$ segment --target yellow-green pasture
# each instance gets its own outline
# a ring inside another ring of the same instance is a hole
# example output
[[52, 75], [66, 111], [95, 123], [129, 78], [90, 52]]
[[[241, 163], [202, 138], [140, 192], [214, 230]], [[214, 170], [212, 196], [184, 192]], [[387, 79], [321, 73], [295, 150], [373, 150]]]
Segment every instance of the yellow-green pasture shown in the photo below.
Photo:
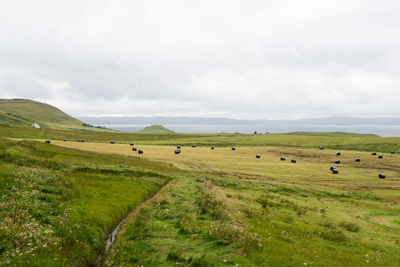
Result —
[[[234, 152], [230, 147], [217, 147], [213, 150], [208, 147], [182, 147], [181, 154], [174, 154], [176, 146], [164, 146], [140, 145], [135, 147], [145, 150], [143, 155], [133, 151], [131, 146], [124, 144], [93, 143], [89, 142], [83, 143], [72, 142], [52, 141], [54, 144], [66, 147], [107, 154], [118, 154], [168, 162], [185, 169], [214, 173], [223, 172], [240, 178], [261, 179], [279, 183], [294, 184], [315, 188], [315, 187], [334, 188], [341, 190], [354, 190], [366, 192], [375, 192], [381, 194], [393, 200], [400, 201], [400, 155], [383, 154], [383, 160], [367, 152], [351, 151], [341, 151], [341, 156], [336, 156], [336, 150], [305, 149], [281, 147], [237, 147]], [[332, 174], [329, 169], [332, 165], [339, 169], [339, 174]], [[378, 173], [386, 174], [387, 179], [378, 179]], [[360, 158], [362, 162], [355, 162], [356, 157]], [[291, 159], [296, 159], [297, 163], [291, 163]], [[334, 160], [340, 160], [340, 164], [335, 164]], [[261, 158], [257, 159], [255, 154], [259, 154]], [[281, 160], [281, 156], [286, 158], [285, 162]]]
[[[216, 266], [297, 266], [306, 264], [310, 266], [361, 266], [367, 264], [375, 266], [400, 266], [400, 232], [397, 226], [400, 218], [400, 155], [384, 154], [382, 160], [368, 152], [340, 151], [342, 156], [336, 156], [337, 150], [296, 148], [272, 146], [237, 146], [235, 152], [229, 147], [199, 147], [183, 146], [180, 154], [173, 154], [177, 146], [136, 144], [137, 149], [143, 149], [144, 154], [135, 153], [129, 144], [87, 143], [55, 141], [51, 144], [104, 154], [117, 154], [169, 163], [188, 171], [183, 175], [179, 175], [168, 190], [160, 194], [160, 200], [139, 214], [138, 221], [127, 224], [112, 250], [105, 258], [105, 265], [120, 263], [135, 266], [165, 266], [174, 265]], [[332, 165], [339, 169], [339, 174], [332, 174], [329, 169]], [[378, 173], [386, 173], [386, 179], [378, 179]], [[362, 160], [358, 163], [354, 161], [357, 156]], [[340, 160], [341, 164], [335, 164], [334, 160]], [[291, 159], [296, 159], [297, 163], [291, 163]], [[255, 154], [260, 154], [261, 158], [257, 159]], [[281, 161], [282, 155], [287, 160]]]

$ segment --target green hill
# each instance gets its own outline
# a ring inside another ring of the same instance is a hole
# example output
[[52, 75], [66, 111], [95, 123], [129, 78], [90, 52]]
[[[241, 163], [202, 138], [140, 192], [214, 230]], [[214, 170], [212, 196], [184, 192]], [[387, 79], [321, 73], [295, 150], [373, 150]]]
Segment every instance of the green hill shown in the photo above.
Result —
[[53, 106], [47, 104], [25, 99], [0, 99], [0, 125], [11, 125], [30, 126], [34, 123], [38, 124], [43, 128], [77, 128], [82, 129], [90, 127], [84, 127], [81, 121], [70, 116]]
[[166, 128], [161, 125], [154, 125], [146, 127], [145, 128], [137, 132], [139, 133], [156, 134], [170, 134], [175, 133], [175, 132]]

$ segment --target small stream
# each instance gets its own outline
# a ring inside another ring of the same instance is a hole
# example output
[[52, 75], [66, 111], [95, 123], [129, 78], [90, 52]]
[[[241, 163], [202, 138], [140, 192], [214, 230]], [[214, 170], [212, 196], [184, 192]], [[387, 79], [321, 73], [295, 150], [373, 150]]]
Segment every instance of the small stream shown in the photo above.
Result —
[[102, 258], [102, 256], [106, 254], [109, 250], [111, 246], [114, 242], [116, 238], [116, 236], [121, 226], [127, 219], [129, 215], [128, 215], [120, 221], [116, 227], [114, 229], [107, 240], [106, 241], [105, 249], [100, 253], [96, 261], [96, 265], [99, 266], [100, 266]]

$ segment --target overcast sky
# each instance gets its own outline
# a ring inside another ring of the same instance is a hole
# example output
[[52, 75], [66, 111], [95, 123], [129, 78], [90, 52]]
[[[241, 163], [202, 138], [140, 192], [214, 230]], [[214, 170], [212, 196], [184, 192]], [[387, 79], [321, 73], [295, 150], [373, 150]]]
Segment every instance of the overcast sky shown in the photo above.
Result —
[[191, 1], [76, 0], [1, 0], [0, 5], [0, 98], [29, 98], [53, 104], [72, 115], [99, 115], [103, 114], [228, 117], [233, 118], [294, 119], [334, 115], [383, 117], [400, 116], [400, 0], [283, 0], [237, 1], [233, 0]]

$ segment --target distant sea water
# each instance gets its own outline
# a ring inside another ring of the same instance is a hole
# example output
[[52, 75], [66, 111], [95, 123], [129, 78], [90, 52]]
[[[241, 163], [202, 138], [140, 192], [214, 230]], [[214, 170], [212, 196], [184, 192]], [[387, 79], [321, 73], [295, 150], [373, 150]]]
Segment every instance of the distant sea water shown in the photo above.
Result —
[[[303, 124], [297, 125], [295, 122], [293, 125], [289, 124], [282, 126], [254, 125], [256, 124], [224, 125], [190, 124], [164, 124], [163, 126], [178, 133], [254, 133], [255, 130], [258, 133], [285, 133], [298, 131], [329, 132], [349, 132], [367, 134], [377, 134], [384, 137], [400, 137], [400, 126], [394, 125], [331, 125]], [[121, 131], [132, 132], [138, 131], [150, 125], [138, 124], [110, 124], [104, 125], [108, 128]]]

